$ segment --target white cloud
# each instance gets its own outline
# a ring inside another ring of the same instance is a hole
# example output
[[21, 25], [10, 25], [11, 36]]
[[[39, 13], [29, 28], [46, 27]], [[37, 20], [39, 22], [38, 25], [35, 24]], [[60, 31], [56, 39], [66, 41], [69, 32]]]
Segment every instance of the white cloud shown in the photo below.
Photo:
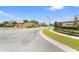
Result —
[[64, 8], [64, 6], [52, 6], [48, 9], [53, 10], [60, 10]]
[[0, 15], [4, 16], [5, 20], [18, 20], [18, 21], [22, 19], [19, 17], [17, 17], [7, 12], [5, 12], [1, 10], [0, 11]]
[[4, 14], [5, 13], [1, 10], [0, 9], [0, 14]]
[[9, 13], [3, 12], [5, 11], [0, 10], [0, 14], [5, 16], [12, 17], [14, 16]]

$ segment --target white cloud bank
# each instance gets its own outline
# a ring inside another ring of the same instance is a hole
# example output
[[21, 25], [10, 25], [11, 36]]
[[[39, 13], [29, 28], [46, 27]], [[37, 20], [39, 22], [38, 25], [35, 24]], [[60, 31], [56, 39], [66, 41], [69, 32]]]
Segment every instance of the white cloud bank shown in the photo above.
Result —
[[48, 8], [51, 10], [61, 10], [65, 7], [63, 6], [52, 6]]

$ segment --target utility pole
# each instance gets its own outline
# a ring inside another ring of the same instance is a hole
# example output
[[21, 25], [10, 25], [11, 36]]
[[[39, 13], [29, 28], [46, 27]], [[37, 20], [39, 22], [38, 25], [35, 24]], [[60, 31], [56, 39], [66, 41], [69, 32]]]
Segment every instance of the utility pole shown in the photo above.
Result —
[[49, 16], [47, 16], [48, 20], [48, 25], [49, 23], [48, 27], [50, 30], [50, 20]]

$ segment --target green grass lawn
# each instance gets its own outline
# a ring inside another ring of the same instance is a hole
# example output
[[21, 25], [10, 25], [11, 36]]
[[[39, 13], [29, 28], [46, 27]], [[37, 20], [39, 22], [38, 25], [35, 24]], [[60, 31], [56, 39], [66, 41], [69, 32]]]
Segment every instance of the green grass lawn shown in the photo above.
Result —
[[60, 35], [50, 31], [47, 29], [46, 29], [42, 31], [45, 35], [61, 43], [66, 45], [79, 51], [79, 40], [75, 39], [74, 39]]

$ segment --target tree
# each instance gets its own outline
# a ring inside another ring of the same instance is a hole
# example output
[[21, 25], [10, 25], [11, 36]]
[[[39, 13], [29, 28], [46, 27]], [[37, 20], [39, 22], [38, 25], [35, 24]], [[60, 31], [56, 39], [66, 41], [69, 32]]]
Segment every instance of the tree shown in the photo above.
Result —
[[4, 24], [2, 23], [0, 23], [0, 27], [4, 27]]
[[50, 26], [53, 26], [53, 24], [50, 24]]
[[15, 21], [11, 24], [17, 24], [17, 21]]
[[35, 20], [31, 20], [30, 22], [35, 24], [36, 25], [40, 24], [39, 23], [39, 22]]
[[8, 24], [8, 21], [5, 21], [2, 23], [7, 24]]
[[44, 22], [43, 21], [42, 26], [46, 26], [48, 25]]
[[24, 20], [23, 23], [25, 23], [30, 22], [28, 20]]
[[59, 22], [55, 21], [54, 26], [56, 29], [58, 27], [58, 23]]
[[8, 25], [8, 21], [4, 21], [3, 23], [5, 28], [7, 23]]

